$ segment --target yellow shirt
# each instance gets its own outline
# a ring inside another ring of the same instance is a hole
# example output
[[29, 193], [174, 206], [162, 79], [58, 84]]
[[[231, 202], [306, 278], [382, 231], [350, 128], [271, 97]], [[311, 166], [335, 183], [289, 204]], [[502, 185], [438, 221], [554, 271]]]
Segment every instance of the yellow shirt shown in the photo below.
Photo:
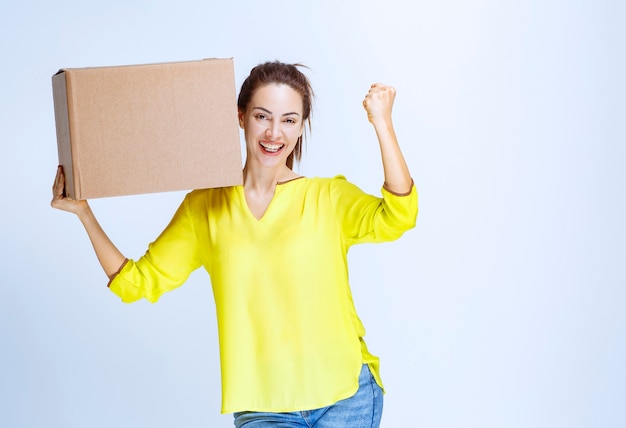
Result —
[[379, 384], [378, 359], [369, 353], [362, 339], [365, 331], [355, 309], [348, 281], [347, 250], [355, 243], [391, 241], [416, 224], [417, 196], [414, 186], [408, 195], [394, 195], [383, 187], [381, 199], [367, 194], [341, 176], [331, 178], [301, 178], [277, 185], [273, 198], [262, 218], [257, 221], [248, 208], [242, 186], [196, 190], [187, 195], [168, 226], [140, 259], [128, 261], [110, 283], [110, 289], [128, 303], [143, 298], [155, 303], [161, 295], [181, 285], [193, 270], [203, 266], [210, 275], [216, 307], [220, 346], [222, 389], [222, 412], [249, 411], [280, 412], [313, 409], [330, 405], [356, 393], [362, 363], [369, 364]]

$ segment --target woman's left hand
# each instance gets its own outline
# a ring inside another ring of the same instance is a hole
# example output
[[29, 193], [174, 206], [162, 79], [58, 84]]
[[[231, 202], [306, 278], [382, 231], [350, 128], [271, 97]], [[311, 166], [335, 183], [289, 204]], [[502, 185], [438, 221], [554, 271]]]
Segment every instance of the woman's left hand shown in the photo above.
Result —
[[395, 88], [381, 83], [376, 83], [371, 85], [369, 90], [363, 101], [363, 105], [367, 113], [369, 122], [375, 125], [378, 120], [391, 120], [391, 114], [396, 92]]
[[399, 194], [405, 194], [411, 191], [413, 184], [411, 176], [402, 153], [398, 144], [391, 118], [392, 109], [395, 97], [396, 91], [393, 87], [379, 83], [374, 83], [370, 88], [363, 102], [369, 121], [373, 126], [377, 136], [381, 151], [385, 180], [385, 187], [390, 191]]

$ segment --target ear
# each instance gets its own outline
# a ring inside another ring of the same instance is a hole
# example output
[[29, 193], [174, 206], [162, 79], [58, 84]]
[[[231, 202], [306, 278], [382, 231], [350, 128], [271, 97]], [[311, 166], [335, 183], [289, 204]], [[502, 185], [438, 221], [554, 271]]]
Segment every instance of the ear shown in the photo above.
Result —
[[244, 114], [239, 108], [238, 110], [238, 119], [240, 128], [244, 129]]
[[301, 125], [300, 134], [299, 133], [299, 138], [303, 138], [302, 137], [304, 133], [305, 127], [305, 125], [304, 120]]

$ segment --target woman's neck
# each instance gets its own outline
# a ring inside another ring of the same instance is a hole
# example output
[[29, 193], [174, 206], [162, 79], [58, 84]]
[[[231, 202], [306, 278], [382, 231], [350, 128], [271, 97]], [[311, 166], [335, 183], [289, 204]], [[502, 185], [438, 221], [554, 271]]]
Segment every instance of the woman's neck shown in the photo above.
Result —
[[243, 170], [244, 188], [249, 191], [253, 191], [261, 194], [266, 193], [273, 193], [275, 188], [276, 184], [298, 177], [299, 176], [285, 165], [282, 165], [276, 168], [272, 168], [254, 167], [246, 163]]

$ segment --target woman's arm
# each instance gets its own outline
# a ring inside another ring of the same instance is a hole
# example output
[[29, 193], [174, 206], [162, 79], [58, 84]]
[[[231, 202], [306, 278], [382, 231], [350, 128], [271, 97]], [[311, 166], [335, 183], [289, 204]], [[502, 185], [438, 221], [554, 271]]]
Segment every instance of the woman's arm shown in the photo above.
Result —
[[411, 191], [413, 183], [409, 170], [399, 146], [393, 126], [391, 114], [396, 92], [394, 88], [380, 83], [377, 83], [372, 85], [363, 102], [363, 106], [367, 112], [368, 119], [374, 127], [379, 141], [384, 172], [385, 183], [385, 187], [392, 192], [399, 194], [405, 194]]
[[100, 225], [86, 200], [82, 200], [76, 201], [65, 196], [65, 179], [63, 168], [59, 166], [52, 190], [54, 194], [50, 205], [54, 208], [70, 212], [76, 214], [84, 226], [101, 265], [108, 277], [111, 278], [119, 269], [126, 260], [124, 256], [116, 247], [108, 237]]

